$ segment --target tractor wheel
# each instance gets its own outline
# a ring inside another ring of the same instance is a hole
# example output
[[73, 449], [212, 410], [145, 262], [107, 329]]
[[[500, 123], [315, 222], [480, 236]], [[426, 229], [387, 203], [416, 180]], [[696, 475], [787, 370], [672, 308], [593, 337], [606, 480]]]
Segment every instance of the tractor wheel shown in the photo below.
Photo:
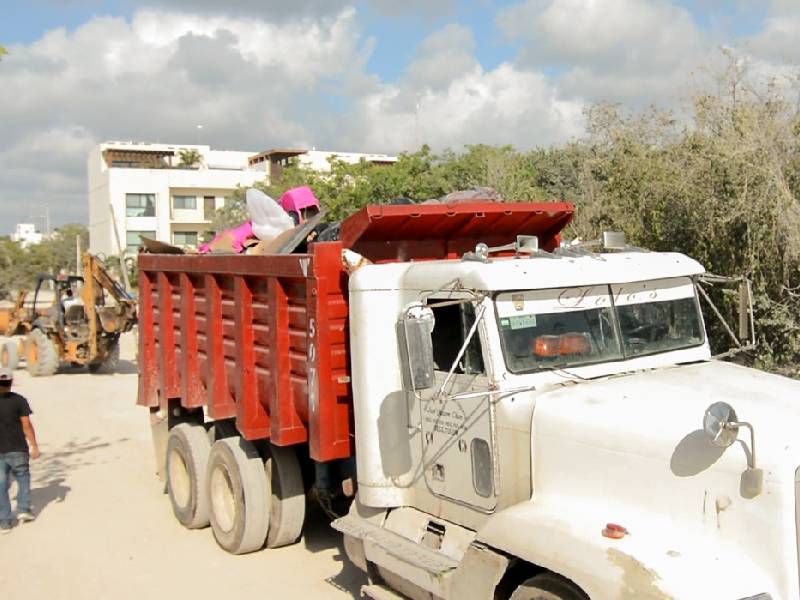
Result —
[[53, 341], [41, 330], [35, 329], [28, 336], [25, 343], [26, 363], [27, 370], [33, 377], [53, 375], [58, 370], [60, 359], [58, 349]]
[[116, 372], [118, 368], [120, 360], [120, 349], [118, 340], [114, 340], [106, 356], [101, 362], [91, 363], [88, 366], [90, 373], [95, 374], [112, 374]]
[[11, 340], [3, 343], [2, 347], [0, 347], [0, 367], [7, 368], [13, 370], [17, 368], [19, 361], [19, 350], [17, 340]]
[[262, 459], [252, 444], [240, 437], [223, 438], [213, 444], [208, 461], [207, 485], [209, 489], [210, 521], [215, 539], [222, 548], [233, 554], [241, 554], [258, 550], [264, 545], [269, 525], [269, 499], [271, 494]]

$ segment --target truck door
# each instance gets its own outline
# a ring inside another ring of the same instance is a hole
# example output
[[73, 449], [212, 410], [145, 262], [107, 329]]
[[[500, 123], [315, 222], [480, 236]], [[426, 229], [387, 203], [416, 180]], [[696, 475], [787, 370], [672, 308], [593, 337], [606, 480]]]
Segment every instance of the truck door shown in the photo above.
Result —
[[479, 325], [447, 383], [447, 377], [476, 319], [476, 304], [471, 301], [447, 302], [429, 299], [428, 304], [434, 312], [435, 323], [432, 335], [436, 384], [421, 394], [419, 401], [422, 454], [422, 464], [426, 484], [433, 494], [475, 507], [488, 512], [496, 506], [495, 452], [493, 407], [488, 394], [489, 382], [485, 368]]

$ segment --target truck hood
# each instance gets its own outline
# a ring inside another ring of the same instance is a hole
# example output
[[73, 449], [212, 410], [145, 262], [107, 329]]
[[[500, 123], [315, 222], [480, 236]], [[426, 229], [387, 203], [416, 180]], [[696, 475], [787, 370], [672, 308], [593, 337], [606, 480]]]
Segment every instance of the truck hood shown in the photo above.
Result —
[[[677, 477], [692, 477], [719, 463], [728, 462], [733, 470], [744, 470], [751, 444], [748, 429], [740, 428], [739, 442], [726, 449], [717, 448], [708, 441], [702, 429], [704, 410], [713, 402], [724, 401], [733, 406], [739, 420], [751, 423], [754, 427], [757, 465], [764, 470], [765, 477], [794, 478], [794, 472], [800, 462], [800, 382], [735, 364], [713, 360], [708, 362], [673, 367], [577, 383], [542, 393], [537, 397], [534, 413], [534, 439], [571, 439], [582, 446], [633, 454], [662, 462], [668, 459], [670, 471]], [[534, 441], [534, 457], [539, 443]]]

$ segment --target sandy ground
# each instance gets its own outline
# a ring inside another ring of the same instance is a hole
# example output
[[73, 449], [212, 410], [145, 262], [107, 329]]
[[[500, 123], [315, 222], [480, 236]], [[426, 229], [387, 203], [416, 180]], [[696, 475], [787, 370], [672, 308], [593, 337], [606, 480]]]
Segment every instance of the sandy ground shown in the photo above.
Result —
[[346, 559], [337, 534], [317, 512], [307, 525], [302, 541], [294, 546], [242, 556], [230, 556], [217, 546], [209, 529], [187, 531], [173, 517], [168, 499], [157, 483], [150, 435], [145, 409], [136, 406], [136, 368], [133, 359], [133, 337], [129, 334], [123, 342], [121, 372], [112, 376], [90, 375], [84, 370], [67, 368], [49, 378], [30, 378], [25, 371], [16, 371], [15, 390], [27, 397], [34, 411], [33, 419], [43, 456], [32, 463], [35, 522], [18, 525], [11, 534], [0, 536], [0, 588], [3, 597], [29, 600], [182, 598], [195, 600], [229, 598], [356, 598], [365, 578]]

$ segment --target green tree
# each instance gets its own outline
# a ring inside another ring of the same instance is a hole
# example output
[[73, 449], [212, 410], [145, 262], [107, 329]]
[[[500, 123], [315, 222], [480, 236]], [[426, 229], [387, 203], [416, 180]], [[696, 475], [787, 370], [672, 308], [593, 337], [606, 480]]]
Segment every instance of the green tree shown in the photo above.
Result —
[[8, 52], [1, 44], [0, 47], [0, 61], [2, 61], [3, 56], [8, 54]]
[[196, 149], [181, 149], [179, 152], [179, 162], [177, 167], [181, 169], [190, 169], [195, 168], [202, 162], [202, 154]]
[[7, 236], [0, 238], [0, 296], [6, 296], [23, 287], [30, 288], [34, 286], [39, 275], [45, 274], [56, 275], [62, 271], [69, 273], [80, 272], [80, 266], [76, 266], [76, 238], [80, 236], [82, 249], [88, 248], [88, 231], [85, 226], [77, 224], [68, 224], [59, 228], [47, 239], [23, 249], [19, 243], [13, 241]]

